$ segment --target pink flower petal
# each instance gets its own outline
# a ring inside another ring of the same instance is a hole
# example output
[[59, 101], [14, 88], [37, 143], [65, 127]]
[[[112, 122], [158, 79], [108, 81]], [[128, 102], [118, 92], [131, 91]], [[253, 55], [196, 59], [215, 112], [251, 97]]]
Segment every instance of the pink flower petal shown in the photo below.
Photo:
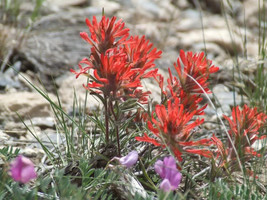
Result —
[[179, 185], [182, 179], [182, 174], [181, 173], [177, 171], [177, 173], [170, 179], [169, 179], [171, 184], [175, 189], [178, 188]]
[[21, 155], [19, 155], [15, 160], [11, 162], [11, 169], [10, 167], [11, 176], [15, 181], [23, 183], [26, 183], [33, 179], [37, 177], [37, 175], [34, 168], [34, 165], [31, 160]]
[[155, 163], [154, 167], [157, 174], [158, 173], [161, 178], [164, 178], [165, 176], [163, 168], [163, 161], [159, 160]]
[[27, 166], [23, 168], [21, 172], [21, 180], [19, 180], [23, 183], [26, 183], [33, 179], [34, 179], [38, 176], [37, 175], [33, 166]]
[[165, 157], [163, 161], [159, 160], [155, 163], [155, 170], [160, 176], [163, 180], [161, 184], [160, 183], [160, 188], [164, 190], [165, 192], [167, 191], [174, 190], [178, 187], [180, 183], [182, 178], [182, 174], [177, 170], [175, 159], [171, 156], [167, 157]]
[[133, 151], [131, 152], [127, 155], [123, 157], [119, 158], [119, 162], [123, 165], [124, 165], [128, 168], [132, 167], [137, 161], [138, 159], [138, 153], [137, 151]]
[[161, 183], [160, 185], [160, 189], [161, 189], [165, 192], [167, 192], [173, 190], [174, 190], [174, 189], [168, 179], [164, 179]]

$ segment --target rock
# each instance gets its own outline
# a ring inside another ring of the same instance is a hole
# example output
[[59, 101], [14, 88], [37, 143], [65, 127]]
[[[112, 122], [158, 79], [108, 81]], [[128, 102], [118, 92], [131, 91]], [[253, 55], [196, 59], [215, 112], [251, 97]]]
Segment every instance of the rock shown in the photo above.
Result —
[[239, 1], [229, 0], [204, 0], [200, 1], [190, 0], [188, 1], [197, 9], [199, 9], [199, 7], [204, 10], [208, 10], [213, 13], [222, 14], [225, 12], [228, 12], [233, 14], [237, 14], [241, 9], [241, 4]]
[[16, 88], [20, 88], [21, 86], [19, 82], [18, 83], [18, 78], [16, 77], [12, 79], [9, 75], [4, 73], [0, 72], [0, 90], [4, 90], [9, 88], [11, 87]]
[[153, 102], [159, 104], [161, 101], [161, 91], [157, 83], [155, 82], [157, 81], [151, 80], [146, 80], [142, 82], [144, 92], [145, 91], [149, 91], [151, 92], [150, 96], [149, 96], [152, 101]]
[[[26, 87], [24, 88], [33, 92], [36, 92], [36, 89], [31, 85], [33, 85], [38, 88], [43, 88], [42, 82], [41, 84], [38, 79], [40, 77], [37, 74], [29, 70], [28, 70], [24, 73], [25, 72], [20, 72], [19, 77], [18, 75], [18, 79], [22, 84], [24, 86]], [[51, 84], [51, 88], [52, 86], [54, 84]]]
[[[208, 59], [212, 60], [213, 61], [217, 61], [215, 62], [221, 63], [226, 60], [226, 55], [222, 48], [218, 45], [214, 43], [197, 43], [193, 45], [193, 48], [195, 52], [206, 52]], [[213, 64], [215, 64], [214, 62]]]
[[133, 5], [132, 0], [113, 0], [118, 3], [124, 7], [128, 9], [133, 7]]
[[35, 126], [37, 126], [41, 128], [42, 129], [50, 128], [54, 128], [55, 126], [54, 118], [52, 117], [35, 117], [28, 120], [27, 119], [24, 123], [28, 126], [30, 127]]
[[9, 136], [9, 135], [4, 133], [4, 132], [5, 131], [0, 129], [0, 150], [2, 147], [2, 145], [5, 145], [7, 141], [11, 140], [11, 136]]
[[22, 62], [18, 61], [14, 63], [13, 66], [8, 68], [4, 73], [9, 76], [12, 77], [17, 76], [21, 69]]
[[41, 159], [43, 157], [44, 153], [44, 151], [42, 149], [38, 148], [24, 147], [26, 148], [21, 149], [20, 153], [29, 158], [37, 158]]
[[[69, 73], [57, 79], [57, 85], [59, 86], [58, 93], [61, 101], [64, 106], [68, 112], [71, 112], [73, 108], [72, 108], [75, 95], [76, 95], [77, 101], [80, 105], [81, 106], [83, 106], [85, 102], [86, 90], [83, 86], [84, 83], [86, 86], [87, 79], [88, 78], [84, 76], [80, 76], [77, 80], [74, 74]], [[90, 111], [94, 110], [101, 105], [102, 105], [97, 98], [92, 95], [88, 94], [87, 99], [87, 112], [92, 112]]]
[[266, 139], [256, 140], [252, 145], [252, 146], [256, 151], [260, 151], [264, 149], [265, 148], [266, 150], [267, 144], [267, 139], [265, 138]]
[[[49, 117], [51, 116], [51, 112], [50, 105], [47, 100], [38, 93], [24, 92], [18, 92], [14, 93], [0, 94], [0, 121], [5, 121], [12, 120], [19, 121], [19, 116], [18, 118], [17, 113], [21, 116], [22, 119], [36, 117]], [[53, 95], [50, 94], [51, 99], [55, 99]]]
[[[55, 146], [61, 145], [64, 144], [65, 146], [65, 137], [64, 135], [60, 135], [60, 133], [58, 133], [54, 130], [50, 129], [47, 129], [41, 132], [37, 132], [38, 137], [47, 147], [52, 148]], [[40, 144], [38, 142], [37, 146], [38, 148], [42, 148]]]
[[[127, 1], [121, 5], [125, 5], [126, 8], [123, 8], [127, 11], [122, 11], [124, 13], [123, 16], [125, 16], [128, 11], [129, 11], [134, 14], [131, 15], [136, 17], [129, 19], [130, 21], [126, 20], [123, 18], [125, 21], [133, 23], [133, 24], [146, 23], [150, 21], [155, 23], [155, 20], [168, 22], [174, 18], [177, 17], [177, 11], [179, 10], [177, 7], [173, 6], [169, 0], [161, 1], [141, 0], [133, 0], [129, 1]], [[121, 13], [121, 12], [121, 10], [118, 14], [119, 17]]]
[[172, 1], [173, 4], [179, 8], [183, 10], [188, 9], [190, 6], [189, 2], [187, 1], [189, 0], [181, 0], [177, 1]]
[[[226, 24], [225, 19], [224, 19], [219, 15], [212, 15], [204, 13], [201, 19], [201, 13], [197, 10], [188, 9], [180, 13], [178, 19], [175, 20], [177, 25], [175, 26], [175, 30], [183, 32], [191, 31], [197, 29], [202, 29], [204, 26], [204, 33], [206, 28], [212, 29], [210, 28], [225, 28]], [[182, 18], [184, 20], [179, 20]], [[211, 18], [212, 16], [212, 20]]]
[[118, 183], [115, 182], [111, 184], [111, 188], [115, 190], [120, 196], [123, 199], [133, 199], [135, 198], [137, 194], [140, 198], [141, 199], [151, 199], [151, 197], [149, 197], [146, 191], [143, 187], [142, 185], [135, 176], [134, 176], [127, 170], [123, 169], [120, 167], [119, 166], [115, 167], [112, 166], [113, 169], [112, 170], [116, 172], [120, 178], [119, 179]]
[[50, 5], [48, 6], [55, 6], [62, 7], [65, 8], [63, 7], [75, 6], [79, 6], [84, 5], [89, 1], [85, 0], [46, 0], [46, 2], [45, 3]]
[[[245, 18], [246, 27], [249, 28], [249, 31], [252, 31], [258, 34], [258, 29], [259, 29], [258, 25], [259, 19], [259, 1], [249, 0], [247, 0], [243, 2], [243, 8], [240, 13], [237, 17], [237, 21], [240, 26], [244, 26], [244, 20]], [[264, 4], [262, 3], [261, 2], [260, 6], [262, 9], [261, 13], [263, 18], [264, 11], [263, 6]], [[267, 6], [265, 3], [265, 12], [266, 12]]]
[[16, 122], [10, 121], [6, 123], [5, 122], [4, 129], [4, 133], [12, 137], [14, 137], [18, 139], [22, 136], [25, 136], [27, 132], [26, 128], [23, 123], [19, 122]]
[[137, 33], [135, 34], [139, 33], [139, 35], [145, 35], [146, 39], [152, 40], [150, 41], [152, 42], [156, 42], [158, 43], [162, 41], [162, 34], [159, 29], [159, 23], [147, 22], [148, 23], [141, 24], [137, 24], [134, 29], [134, 31]]
[[98, 8], [102, 10], [103, 7], [104, 9], [104, 11], [106, 15], [113, 15], [113, 13], [115, 13], [119, 10], [121, 9], [121, 5], [118, 3], [114, 1], [104, 0], [99, 0], [97, 1], [91, 1], [91, 6], [94, 7]]
[[[152, 78], [150, 79], [146, 79], [142, 81], [143, 88], [141, 88], [145, 91], [149, 91], [151, 92], [150, 96], [149, 96], [153, 103], [157, 103], [157, 104], [161, 103], [161, 90], [157, 82]], [[158, 73], [162, 75], [164, 78], [164, 84], [166, 84], [167, 80], [167, 79], [169, 76], [167, 69], [165, 69], [159, 68]], [[166, 85], [164, 85], [165, 88]]]
[[135, 0], [131, 2], [134, 4], [132, 5], [134, 5], [138, 12], [144, 12], [152, 14], [155, 16], [158, 16], [161, 11], [161, 9], [155, 2], [147, 0]]
[[[229, 105], [225, 105], [217, 106], [218, 107], [214, 110], [212, 106], [208, 105], [206, 109], [205, 108], [205, 113], [208, 117], [209, 115], [208, 121], [215, 122], [219, 121], [218, 120], [218, 116], [222, 118], [224, 114], [225, 115], [229, 115], [231, 112], [231, 107], [230, 109]], [[209, 125], [208, 127], [213, 127]]]
[[[206, 44], [207, 43], [214, 43], [219, 46], [226, 52], [231, 54], [232, 55], [243, 52], [243, 48], [242, 37], [237, 34], [232, 33], [233, 38], [233, 42], [230, 36], [229, 30], [224, 28], [225, 29], [205, 29], [204, 34]], [[184, 46], [186, 50], [187, 49], [192, 48], [192, 45], [195, 44], [199, 43], [203, 43], [203, 36], [202, 38], [203, 31], [201, 30], [194, 30], [189, 32], [183, 33], [178, 33], [178, 38], [179, 36], [182, 46]]]
[[215, 96], [215, 100], [217, 100], [217, 103], [220, 108], [224, 111], [229, 112], [229, 108], [231, 112], [231, 108], [229, 107], [232, 107], [236, 105], [240, 105], [246, 99], [242, 99], [241, 94], [240, 96], [237, 92], [229, 91], [229, 89], [227, 87], [222, 84], [217, 84], [213, 89], [212, 91], [214, 96]]
[[214, 13], [221, 13], [222, 11], [221, 4], [221, 0], [205, 0], [199, 1], [189, 0], [189, 3], [194, 6], [195, 9], [199, 9], [199, 7], [206, 9], [204, 10], [209, 10]]
[[[33, 141], [27, 144], [27, 146], [31, 148], [37, 148], [42, 149], [42, 145], [39, 142], [39, 141], [49, 149], [51, 149], [59, 145], [65, 145], [65, 135], [60, 133], [55, 130], [50, 128], [42, 129], [38, 127], [30, 127], [28, 128], [32, 131], [27, 130], [27, 134], [26, 135], [21, 137], [20, 140], [23, 141]], [[35, 139], [38, 138], [38, 140]]]
[[85, 17], [91, 19], [92, 15], [101, 15], [101, 8], [96, 12], [86, 8], [77, 10], [64, 11], [42, 17], [34, 25], [31, 32], [26, 37], [23, 45], [18, 49], [18, 53], [22, 59], [26, 60], [29, 64], [29, 66], [33, 66], [32, 71], [36, 72], [40, 77], [45, 86], [49, 91], [49, 87], [53, 87], [51, 83], [51, 76], [55, 78], [61, 75], [78, 64], [79, 61], [84, 57], [89, 56], [90, 52], [90, 45], [80, 38], [80, 32], [84, 31], [89, 32], [85, 22]]

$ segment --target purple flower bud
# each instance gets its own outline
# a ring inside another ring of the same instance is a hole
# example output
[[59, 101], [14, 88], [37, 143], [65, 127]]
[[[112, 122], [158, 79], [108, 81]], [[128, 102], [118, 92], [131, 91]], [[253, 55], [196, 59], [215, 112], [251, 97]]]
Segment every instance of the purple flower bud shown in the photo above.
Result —
[[37, 176], [36, 171], [35, 173], [34, 165], [31, 160], [21, 155], [19, 155], [15, 160], [11, 162], [11, 170], [10, 168], [11, 175], [14, 180], [18, 182], [25, 183], [29, 182], [31, 179], [35, 179]]
[[174, 190], [177, 189], [173, 187], [168, 179], [164, 179], [160, 184], [160, 189], [161, 189], [165, 192], [172, 191], [170, 190]]
[[163, 161], [159, 160], [155, 163], [155, 170], [163, 180], [160, 185], [160, 188], [164, 190], [166, 192], [171, 190], [175, 190], [179, 185], [181, 181], [182, 177], [182, 175], [178, 170], [176, 166], [175, 159], [171, 156], [167, 157], [165, 157]]
[[123, 157], [119, 158], [119, 162], [123, 165], [124, 165], [128, 168], [132, 167], [137, 161], [138, 159], [138, 153], [137, 151], [133, 151], [131, 152], [127, 155]]

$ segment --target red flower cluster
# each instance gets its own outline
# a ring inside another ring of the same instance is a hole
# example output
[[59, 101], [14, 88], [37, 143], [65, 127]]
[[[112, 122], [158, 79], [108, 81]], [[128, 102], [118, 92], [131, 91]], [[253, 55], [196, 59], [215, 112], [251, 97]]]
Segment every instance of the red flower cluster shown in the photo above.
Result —
[[[145, 78], [154, 77], [157, 72], [157, 69], [149, 70], [155, 66], [154, 60], [160, 57], [162, 51], [157, 51], [157, 48], [152, 49], [153, 44], [146, 40], [144, 36], [140, 38], [136, 36], [128, 38], [130, 29], [124, 28], [124, 24], [121, 19], [116, 22], [116, 18], [114, 17], [110, 19], [103, 16], [99, 24], [94, 16], [92, 23], [87, 19], [85, 20], [91, 34], [90, 38], [86, 32], [80, 33], [81, 37], [94, 47], [91, 48], [91, 54], [89, 59], [85, 58], [79, 64], [80, 71], [71, 70], [71, 72], [75, 73], [77, 78], [82, 74], [86, 75], [91, 78], [90, 82], [84, 87], [89, 90], [95, 93], [100, 93], [107, 97], [109, 96], [115, 99], [123, 98], [125, 100], [128, 98], [137, 98], [142, 103], [146, 103], [148, 92], [143, 92], [139, 88], [141, 86], [141, 80]], [[91, 68], [93, 70], [93, 74], [89, 73]]]
[[[254, 149], [252, 146], [255, 141], [261, 139], [266, 138], [266, 135], [258, 137], [259, 131], [263, 126], [267, 119], [267, 115], [263, 113], [258, 112], [256, 108], [250, 108], [245, 104], [241, 112], [238, 106], [232, 109], [232, 121], [229, 117], [225, 116], [223, 117], [229, 122], [230, 128], [228, 132], [234, 145], [236, 149], [241, 162], [244, 163], [252, 157], [250, 156], [261, 156]], [[215, 145], [217, 146], [216, 157], [218, 161], [218, 165], [221, 167], [236, 167], [236, 158], [237, 156], [233, 149], [233, 147], [230, 141], [225, 145], [215, 136], [213, 136], [212, 139]]]
[[[203, 53], [193, 55], [192, 52], [185, 53], [182, 49], [180, 52], [180, 57], [183, 63], [183, 68], [178, 57], [177, 62], [173, 65], [178, 75], [177, 77], [173, 76], [169, 68], [169, 79], [167, 80], [168, 86], [167, 84], [168, 93], [163, 87], [164, 78], [158, 74], [153, 78], [158, 82], [167, 103], [166, 105], [163, 99], [163, 104], [156, 106], [155, 111], [152, 115], [152, 120], [147, 122], [149, 130], [158, 138], [156, 139], [151, 138], [145, 133], [143, 137], [136, 137], [137, 140], [151, 143], [157, 146], [161, 146], [164, 148], [168, 145], [176, 156], [178, 160], [182, 161], [182, 152], [197, 154], [207, 157], [212, 157], [212, 153], [207, 149], [203, 148], [199, 149], [191, 148], [193, 146], [210, 146], [213, 142], [209, 139], [204, 139], [196, 141], [193, 141], [191, 136], [194, 128], [202, 124], [205, 120], [193, 119], [194, 116], [204, 114], [203, 110], [206, 108], [207, 104], [199, 108], [199, 104], [202, 100], [201, 95], [203, 91], [210, 92], [207, 81], [210, 74], [219, 70], [219, 68], [212, 65], [210, 61], [205, 58]], [[156, 114], [158, 121], [155, 119], [154, 114]]]
[[[147, 103], [147, 97], [151, 92], [143, 92], [140, 88], [142, 87], [141, 80], [147, 78], [153, 77], [157, 81], [162, 92], [162, 104], [156, 105], [151, 117], [140, 108], [133, 107], [136, 111], [134, 121], [138, 122], [142, 120], [147, 122], [148, 129], [153, 133], [154, 137], [149, 137], [146, 132], [143, 137], [136, 137], [136, 140], [151, 143], [156, 146], [164, 148], [169, 147], [173, 152], [179, 161], [182, 161], [182, 153], [191, 153], [210, 158], [214, 157], [217, 159], [216, 166], [220, 167], [229, 171], [235, 170], [237, 157], [235, 148], [242, 164], [254, 156], [261, 156], [251, 147], [256, 140], [264, 139], [267, 135], [259, 137], [259, 131], [263, 126], [267, 119], [267, 115], [245, 105], [241, 111], [238, 107], [233, 108], [232, 115], [232, 120], [226, 116], [223, 117], [229, 122], [230, 127], [228, 132], [231, 140], [224, 143], [214, 135], [211, 139], [206, 138], [198, 140], [194, 140], [194, 131], [196, 127], [202, 124], [205, 120], [196, 118], [204, 114], [204, 110], [208, 104], [200, 106], [203, 93], [210, 93], [208, 80], [211, 74], [216, 72], [220, 69], [213, 65], [211, 61], [206, 58], [203, 52], [195, 55], [191, 52], [180, 51], [180, 56], [174, 66], [177, 76], [173, 75], [170, 69], [166, 88], [164, 88], [164, 80], [162, 75], [158, 74], [158, 69], [155, 69], [154, 61], [160, 57], [162, 52], [157, 50], [145, 37], [129, 36], [129, 30], [121, 20], [116, 21], [115, 16], [110, 19], [103, 16], [99, 23], [94, 16], [92, 22], [87, 19], [85, 20], [90, 32], [90, 36], [85, 32], [80, 33], [81, 37], [92, 46], [90, 57], [82, 60], [79, 64], [79, 71], [71, 70], [78, 78], [81, 74], [89, 77], [89, 83], [83, 86], [100, 98], [103, 102], [105, 106], [105, 120], [106, 142], [109, 142], [109, 123], [113, 123], [117, 138], [118, 150], [120, 153], [120, 144], [119, 140], [120, 126], [124, 115], [129, 118], [133, 116], [131, 111], [126, 114], [119, 110], [121, 105], [125, 106], [129, 101]], [[206, 147], [214, 145], [218, 148], [213, 152]]]
[[[172, 100], [168, 100], [167, 108], [163, 105], [156, 105], [155, 110], [152, 114], [152, 120], [147, 122], [149, 130], [158, 138], [156, 139], [151, 138], [145, 133], [143, 137], [136, 137], [136, 140], [148, 142], [153, 144], [157, 146], [161, 146], [164, 148], [168, 145], [174, 153], [178, 160], [182, 161], [181, 154], [182, 156], [182, 151], [190, 153], [198, 154], [207, 157], [211, 157], [212, 155], [210, 151], [205, 149], [196, 149], [188, 148], [188, 146], [198, 146], [202, 145], [205, 146], [209, 146], [211, 143], [210, 139], [204, 139], [196, 141], [190, 141], [192, 134], [192, 130], [196, 127], [202, 124], [204, 122], [203, 118], [202, 120], [197, 119], [190, 122], [197, 111], [192, 112], [188, 112], [184, 110], [184, 106], [179, 102], [181, 101], [176, 97], [172, 103]], [[154, 116], [156, 113], [157, 119]]]
[[[182, 67], [180, 63], [180, 59], [178, 57], [177, 61], [177, 65], [175, 62], [174, 67], [178, 75], [179, 83], [179, 88], [181, 88], [187, 93], [203, 93], [203, 90], [208, 93], [210, 93], [210, 90], [208, 88], [208, 81], [207, 81], [211, 73], [216, 73], [219, 69], [219, 68], [211, 64], [213, 63], [205, 57], [203, 52], [199, 54], [194, 54], [194, 56], [192, 52], [187, 52], [187, 55], [182, 49], [180, 52], [180, 57], [182, 62], [184, 66]], [[197, 85], [193, 79], [191, 78], [193, 78], [197, 81], [199, 85]], [[202, 88], [199, 87], [201, 86]]]
[[[203, 111], [206, 107], [206, 105], [200, 108], [199, 109], [199, 104], [202, 100], [201, 95], [204, 91], [210, 93], [208, 86], [208, 79], [211, 73], [218, 72], [219, 68], [211, 64], [213, 63], [205, 57], [203, 52], [199, 54], [194, 54], [191, 52], [187, 52], [187, 54], [181, 49], [180, 53], [180, 59], [179, 58], [177, 59], [177, 63], [174, 63], [174, 67], [177, 73], [178, 77], [174, 77], [169, 68], [169, 79], [167, 80], [168, 84], [167, 88], [169, 89], [171, 97], [176, 97], [180, 98], [181, 102], [184, 106], [186, 111], [193, 111], [197, 110], [196, 115], [201, 115], [205, 113]], [[181, 58], [183, 66], [179, 63]]]
[[[217, 166], [227, 168], [228, 171], [233, 171], [238, 167], [237, 156], [233, 148], [235, 148], [242, 163], [246, 162], [253, 156], [261, 156], [256, 152], [252, 146], [255, 141], [266, 138], [266, 135], [259, 137], [259, 130], [263, 125], [267, 119], [267, 115], [263, 113], [257, 112], [257, 108], [250, 109], [246, 104], [242, 111], [237, 107], [233, 108], [232, 115], [233, 120], [226, 116], [223, 117], [228, 121], [230, 126], [229, 133], [234, 145], [229, 141], [225, 144], [214, 135], [211, 139], [204, 139], [197, 141], [191, 141], [192, 131], [196, 126], [203, 124], [203, 120], [193, 120], [193, 116], [202, 115], [207, 105], [199, 107], [199, 104], [202, 99], [201, 96], [202, 92], [210, 93], [208, 86], [208, 79], [211, 73], [217, 72], [219, 68], [212, 65], [210, 61], [205, 58], [203, 53], [193, 55], [191, 51], [186, 54], [181, 49], [180, 56], [183, 64], [182, 68], [179, 57], [174, 66], [178, 76], [174, 77], [169, 68], [169, 78], [167, 84], [168, 93], [163, 87], [163, 78], [160, 74], [154, 77], [158, 83], [166, 100], [167, 104], [157, 105], [151, 119], [147, 124], [149, 129], [158, 139], [151, 138], [145, 133], [143, 137], [136, 137], [137, 140], [151, 143], [157, 146], [165, 147], [169, 146], [179, 160], [182, 160], [181, 156], [183, 152], [198, 154], [207, 157], [212, 157], [213, 153], [207, 149], [200, 149], [190, 148], [193, 146], [208, 146], [215, 145], [217, 148], [215, 152], [215, 157], [217, 160]], [[154, 117], [156, 113], [157, 119]]]

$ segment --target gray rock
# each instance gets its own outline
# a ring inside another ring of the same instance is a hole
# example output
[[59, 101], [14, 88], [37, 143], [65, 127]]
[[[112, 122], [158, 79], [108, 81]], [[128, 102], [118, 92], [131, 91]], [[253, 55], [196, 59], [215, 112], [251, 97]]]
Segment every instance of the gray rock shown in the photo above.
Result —
[[[243, 52], [243, 46], [242, 37], [236, 33], [237, 34], [231, 33], [234, 39], [232, 42], [229, 31], [227, 28], [220, 29], [214, 28], [210, 28], [212, 29], [207, 29], [204, 31], [205, 41], [207, 43], [214, 43], [224, 50], [224, 51], [233, 55]], [[202, 38], [203, 32], [202, 30], [194, 30], [192, 31], [183, 33], [179, 33], [177, 34], [182, 44], [185, 48], [192, 48], [192, 45], [196, 43], [204, 43], [203, 36]]]
[[16, 76], [13, 80], [10, 75], [5, 73], [0, 72], [0, 90], [4, 90], [11, 87], [16, 88], [20, 88], [21, 86]]
[[98, 9], [102, 10], [103, 7], [104, 9], [105, 15], [115, 15], [113, 14], [117, 12], [121, 9], [121, 5], [118, 3], [114, 1], [104, 0], [100, 0], [96, 1], [91, 1], [91, 6], [94, 7], [98, 8]]
[[[224, 19], [219, 15], [211, 15], [206, 13], [202, 13], [202, 19], [200, 12], [197, 10], [188, 9], [180, 13], [178, 19], [176, 19], [176, 24], [175, 29], [178, 31], [184, 32], [191, 31], [197, 29], [202, 29], [204, 26], [204, 33], [206, 28], [212, 29], [210, 28], [225, 28], [226, 24], [225, 19]], [[184, 20], [179, 20], [182, 18]]]
[[45, 3], [50, 5], [51, 6], [55, 6], [59, 7], [58, 9], [62, 8], [60, 7], [65, 8], [71, 6], [81, 6], [86, 4], [87, 2], [87, 0], [46, 0], [46, 2]]
[[4, 134], [4, 130], [0, 129], [0, 147], [1, 149], [3, 144], [4, 146], [8, 140], [9, 141], [13, 138], [11, 136], [5, 133]]
[[31, 32], [27, 36], [24, 43], [18, 51], [27, 62], [34, 66], [34, 71], [38, 73], [43, 82], [48, 89], [53, 86], [51, 83], [50, 77], [57, 77], [61, 75], [78, 64], [79, 61], [84, 57], [88, 57], [90, 53], [90, 45], [80, 38], [79, 33], [83, 31], [89, 32], [85, 22], [85, 17], [91, 18], [92, 14], [97, 15], [101, 15], [101, 9], [98, 10], [98, 13], [90, 13], [91, 9], [84, 8], [84, 9], [65, 11], [45, 16], [35, 23]]
[[12, 77], [16, 76], [20, 72], [22, 63], [21, 61], [18, 61], [14, 63], [13, 66], [8, 68], [4, 73], [9, 76]]
[[197, 43], [193, 45], [193, 48], [195, 52], [206, 52], [208, 59], [221, 63], [224, 61], [225, 61], [226, 57], [227, 57], [223, 49], [218, 45], [214, 43], [205, 43], [205, 44], [201, 42], [202, 43]]
[[62, 133], [62, 135], [59, 133], [56, 133], [54, 130], [48, 129], [43, 132], [44, 133], [39, 133], [39, 139], [44, 143], [45, 143], [46, 146], [53, 147], [55, 145], [60, 145], [64, 143], [64, 137], [65, 137]]
[[[219, 84], [215, 86], [212, 91], [215, 96], [217, 103], [218, 106], [224, 108], [225, 110], [229, 110], [229, 108], [235, 105], [239, 105], [243, 102], [242, 99], [241, 94], [240, 96], [237, 92], [229, 91], [229, 89], [225, 86], [221, 84]], [[245, 98], [244, 100], [246, 100]]]
[[26, 127], [22, 124], [24, 123], [19, 122], [15, 123], [17, 122], [10, 121], [4, 124], [4, 130], [3, 132], [8, 135], [12, 137], [14, 137], [18, 139], [23, 136], [25, 136], [27, 132]]
[[[59, 86], [58, 92], [60, 100], [63, 105], [65, 109], [65, 110], [70, 111], [72, 110], [73, 102], [75, 98], [75, 94], [76, 95], [77, 101], [80, 105], [84, 105], [85, 102], [86, 90], [83, 86], [84, 83], [86, 85], [87, 81], [87, 77], [83, 76], [80, 76], [80, 77], [76, 79], [74, 74], [69, 73], [61, 78], [57, 79], [57, 83]], [[87, 101], [87, 112], [89, 112], [102, 105], [100, 101], [95, 96], [91, 95], [88, 94]]]
[[[112, 183], [111, 187], [117, 191], [123, 199], [132, 199], [138, 194], [139, 197], [142, 197], [142, 199], [147, 199], [148, 197], [148, 195], [146, 191], [143, 187], [141, 183], [135, 177], [132, 173], [127, 170], [120, 168], [122, 167], [116, 166], [118, 167], [111, 167], [115, 169], [112, 169], [117, 172], [120, 178], [120, 181], [117, 183]], [[151, 199], [151, 197], [148, 198]]]
[[27, 120], [24, 122], [27, 126], [31, 127], [32, 126], [37, 126], [41, 128], [42, 129], [50, 128], [54, 128], [55, 126], [54, 118], [52, 117], [35, 117], [30, 120]]
[[44, 153], [44, 151], [43, 150], [39, 148], [26, 147], [22, 149], [21, 149], [20, 153], [29, 158], [36, 158], [41, 159], [43, 157]]

